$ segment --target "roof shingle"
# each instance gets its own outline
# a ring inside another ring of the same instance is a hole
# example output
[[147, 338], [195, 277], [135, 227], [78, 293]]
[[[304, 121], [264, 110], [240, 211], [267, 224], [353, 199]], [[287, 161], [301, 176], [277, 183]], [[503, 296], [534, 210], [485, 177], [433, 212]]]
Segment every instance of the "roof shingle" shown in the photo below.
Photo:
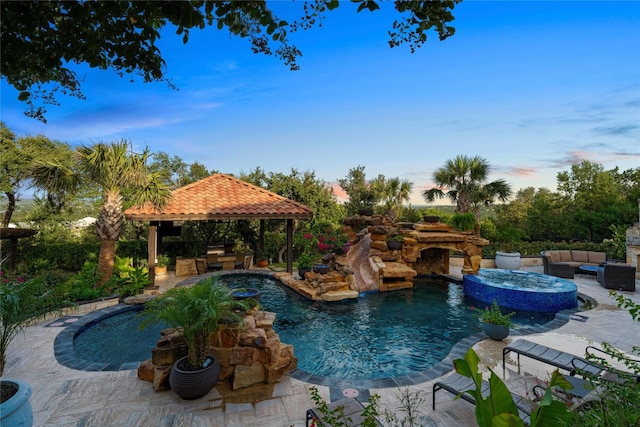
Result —
[[313, 210], [304, 205], [226, 174], [214, 174], [208, 177], [196, 182], [177, 189], [172, 192], [172, 197], [164, 209], [160, 210], [149, 204], [129, 208], [125, 212], [125, 217], [129, 220], [165, 221], [170, 220], [201, 220], [276, 219], [304, 219], [313, 217]]

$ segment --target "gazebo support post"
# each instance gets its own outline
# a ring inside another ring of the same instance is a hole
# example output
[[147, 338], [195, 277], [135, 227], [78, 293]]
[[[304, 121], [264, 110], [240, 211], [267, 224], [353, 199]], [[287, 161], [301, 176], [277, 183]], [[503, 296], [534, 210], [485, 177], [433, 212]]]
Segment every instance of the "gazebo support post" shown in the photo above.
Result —
[[293, 224], [293, 219], [287, 219], [287, 272], [292, 275], [293, 271], [293, 233], [294, 229]]
[[155, 261], [157, 256], [156, 252], [156, 248], [157, 230], [158, 222], [154, 221], [150, 223], [149, 229], [148, 248], [148, 265], [149, 275], [151, 286], [155, 286]]
[[265, 221], [264, 219], [260, 219], [259, 234], [259, 251], [261, 255], [264, 255], [264, 246], [265, 226]]

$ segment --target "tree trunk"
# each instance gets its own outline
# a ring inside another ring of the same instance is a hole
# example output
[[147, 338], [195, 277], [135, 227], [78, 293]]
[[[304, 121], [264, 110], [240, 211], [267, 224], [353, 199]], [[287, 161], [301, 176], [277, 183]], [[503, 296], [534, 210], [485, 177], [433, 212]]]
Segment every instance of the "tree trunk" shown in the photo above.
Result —
[[95, 286], [103, 286], [106, 281], [110, 279], [113, 273], [115, 254], [115, 239], [102, 239], [98, 258], [98, 270], [102, 275], [99, 281]]
[[15, 194], [11, 192], [5, 192], [8, 201], [7, 206], [2, 223], [2, 227], [8, 227], [11, 220], [12, 215], [15, 210], [16, 202]]

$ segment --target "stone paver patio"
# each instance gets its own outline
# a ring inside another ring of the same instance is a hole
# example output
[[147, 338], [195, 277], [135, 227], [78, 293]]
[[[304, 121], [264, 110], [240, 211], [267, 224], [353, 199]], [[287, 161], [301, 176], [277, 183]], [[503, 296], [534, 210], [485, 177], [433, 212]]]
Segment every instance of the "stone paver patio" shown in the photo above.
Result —
[[[56, 361], [53, 351], [54, 340], [61, 327], [47, 327], [43, 324], [26, 328], [26, 333], [17, 337], [9, 347], [4, 377], [24, 380], [32, 386], [33, 394], [31, 398], [35, 426], [243, 426], [305, 426], [305, 410], [313, 405], [307, 390], [313, 385], [287, 376], [277, 383], [233, 392], [220, 385], [203, 398], [195, 401], [183, 401], [170, 391], [154, 392], [151, 384], [137, 379], [136, 371], [88, 372], [71, 369], [61, 365]], [[634, 345], [640, 344], [640, 322], [634, 321], [627, 311], [617, 309], [607, 290], [602, 288], [592, 276], [577, 276], [574, 280], [580, 292], [594, 298], [598, 303], [597, 308], [581, 313], [586, 319], [572, 319], [564, 325], [552, 331], [525, 336], [530, 340], [582, 356], [586, 345], [606, 341], [628, 353]], [[518, 337], [512, 335], [503, 342], [484, 340], [474, 346], [486, 368], [490, 367], [504, 378], [512, 391], [522, 394], [535, 383], [535, 378], [547, 379], [551, 371], [549, 366], [522, 357], [520, 375], [512, 361], [504, 372], [501, 365], [502, 347]], [[408, 387], [409, 391], [419, 391], [424, 402], [419, 408], [425, 416], [425, 425], [438, 426], [476, 426], [473, 406], [445, 392], [438, 392], [435, 411], [431, 410], [432, 381]], [[369, 389], [380, 396], [381, 406], [395, 412], [399, 407], [402, 388]], [[640, 304], [640, 290], [634, 293], [620, 292]], [[330, 388], [316, 385], [323, 397], [330, 399]], [[541, 267], [533, 266], [522, 269], [541, 273]], [[459, 268], [452, 267], [452, 275], [459, 275]], [[172, 285], [170, 279], [164, 286]]]

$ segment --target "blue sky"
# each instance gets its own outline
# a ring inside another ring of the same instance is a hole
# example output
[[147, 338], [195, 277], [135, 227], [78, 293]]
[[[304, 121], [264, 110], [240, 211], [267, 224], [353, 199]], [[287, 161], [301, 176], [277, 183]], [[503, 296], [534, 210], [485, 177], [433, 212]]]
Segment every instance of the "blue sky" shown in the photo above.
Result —
[[[260, 166], [264, 171], [289, 173], [291, 168], [315, 171], [317, 177], [331, 183], [346, 176], [349, 169], [362, 164], [371, 179], [379, 174], [410, 180], [414, 185], [412, 204], [425, 204], [420, 192], [431, 187], [433, 171], [458, 154], [484, 156], [494, 168], [490, 179], [505, 178], [516, 190], [530, 186], [556, 189], [556, 175], [585, 159], [622, 170], [640, 167], [640, 2], [494, 2], [466, 1], [454, 8], [456, 34], [441, 43], [433, 32], [426, 44], [412, 55], [407, 45], [389, 49], [387, 32], [398, 14], [385, 4], [382, 11], [356, 13], [355, 6], [347, 2], [327, 14], [321, 28], [292, 34], [291, 39], [302, 51], [301, 70], [293, 72], [275, 58], [251, 53], [248, 42], [212, 28], [193, 32], [187, 45], [167, 30], [159, 46], [167, 63], [166, 74], [180, 90], [172, 90], [164, 83], [131, 82], [111, 72], [78, 67], [87, 101], [61, 97], [62, 107], [49, 107], [47, 125], [23, 116], [24, 105], [16, 100], [17, 92], [1, 81], [1, 118], [17, 135], [40, 134], [74, 145], [128, 139], [136, 146], [180, 156], [187, 163], [198, 161], [210, 169], [238, 175]], [[273, 7], [285, 17], [300, 9], [301, 2], [279, 2]]]

